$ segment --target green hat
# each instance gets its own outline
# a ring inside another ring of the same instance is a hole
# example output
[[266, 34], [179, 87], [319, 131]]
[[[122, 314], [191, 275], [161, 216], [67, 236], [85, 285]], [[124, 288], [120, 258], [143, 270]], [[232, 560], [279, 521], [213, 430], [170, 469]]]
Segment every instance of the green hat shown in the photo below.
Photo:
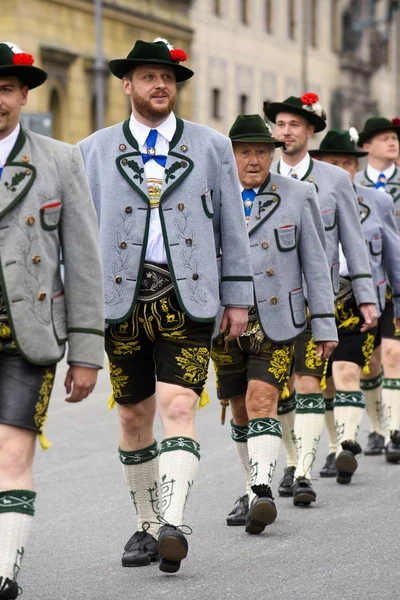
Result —
[[372, 138], [376, 135], [385, 131], [394, 131], [400, 136], [400, 126], [392, 121], [383, 117], [371, 117], [365, 122], [364, 126], [364, 130], [360, 133], [359, 137], [358, 146], [361, 147]]
[[348, 130], [329, 130], [328, 132], [320, 144], [319, 149], [310, 150], [310, 155], [314, 157], [320, 156], [325, 154], [344, 155], [349, 155], [357, 157], [362, 157], [367, 155], [369, 153], [357, 150], [356, 145], [358, 138], [358, 134], [356, 129], [353, 127]]
[[117, 77], [121, 79], [134, 67], [138, 65], [154, 64], [159, 65], [166, 65], [170, 67], [175, 71], [176, 81], [181, 82], [191, 78], [194, 74], [192, 70], [179, 64], [180, 61], [184, 61], [188, 58], [184, 51], [170, 47], [167, 40], [159, 40], [150, 43], [140, 40], [136, 42], [134, 47], [128, 55], [126, 59], [116, 59], [109, 62], [110, 71]]
[[33, 66], [34, 59], [32, 55], [20, 51], [16, 46], [6, 43], [0, 43], [0, 76], [13, 76], [18, 77], [19, 80], [30, 89], [37, 87], [44, 83], [47, 78], [47, 73], [41, 69]]
[[285, 112], [297, 114], [309, 121], [315, 128], [315, 132], [320, 132], [326, 128], [326, 115], [319, 102], [318, 94], [308, 93], [300, 97], [291, 96], [282, 102], [264, 103], [264, 111], [269, 120], [275, 123], [277, 114], [281, 112]]
[[229, 132], [229, 137], [232, 142], [261, 142], [274, 144], [275, 147], [280, 147], [285, 146], [284, 142], [278, 140], [272, 135], [270, 130], [258, 113], [252, 115], [239, 115], [232, 126]]

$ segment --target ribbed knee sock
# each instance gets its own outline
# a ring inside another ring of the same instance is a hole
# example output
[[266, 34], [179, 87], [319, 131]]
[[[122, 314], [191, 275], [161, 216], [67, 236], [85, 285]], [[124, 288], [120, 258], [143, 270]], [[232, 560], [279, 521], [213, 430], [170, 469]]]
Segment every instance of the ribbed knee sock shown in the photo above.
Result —
[[326, 428], [328, 433], [329, 441], [329, 454], [336, 453], [337, 445], [336, 429], [333, 411], [333, 406], [334, 398], [325, 398], [325, 410], [326, 408], [324, 419]]
[[386, 443], [388, 443], [391, 432], [400, 430], [400, 379], [395, 379], [385, 378], [383, 384], [382, 397], [384, 420], [387, 424], [385, 429]]
[[23, 557], [27, 540], [31, 529], [35, 508], [36, 493], [28, 490], [7, 490], [5, 491], [0, 491], [0, 577], [12, 579], [17, 579], [20, 570], [22, 557]]
[[364, 394], [360, 391], [348, 392], [344, 392], [337, 390], [334, 402], [334, 414], [338, 444], [336, 454], [338, 455], [342, 450], [341, 443], [345, 441], [355, 442], [361, 423], [365, 406]]
[[280, 399], [278, 403], [278, 418], [282, 426], [282, 439], [287, 455], [287, 467], [297, 467], [297, 455], [295, 434], [294, 430], [296, 410], [296, 392], [294, 392], [286, 399]]
[[295, 432], [298, 460], [295, 477], [304, 477], [311, 479], [312, 468], [314, 461], [324, 422], [325, 404], [323, 393], [303, 394], [297, 393], [297, 401], [295, 423]]
[[361, 380], [360, 383], [361, 390], [363, 391], [366, 404], [367, 413], [370, 420], [370, 433], [375, 432], [383, 436], [382, 409], [382, 387], [383, 377], [381, 372], [376, 378], [368, 380]]
[[[280, 444], [282, 437], [282, 431], [281, 424], [277, 419], [271, 418], [257, 418], [249, 421], [248, 430], [248, 446], [249, 460], [252, 477], [252, 486], [255, 486], [264, 484], [269, 485], [272, 479], [278, 457]], [[254, 493], [252, 490], [249, 500], [251, 502], [254, 497]]]
[[232, 438], [235, 443], [245, 478], [246, 489], [246, 493], [250, 498], [252, 481], [251, 474], [249, 459], [247, 439], [248, 430], [248, 426], [238, 426], [233, 423], [233, 420], [231, 420], [231, 432]]

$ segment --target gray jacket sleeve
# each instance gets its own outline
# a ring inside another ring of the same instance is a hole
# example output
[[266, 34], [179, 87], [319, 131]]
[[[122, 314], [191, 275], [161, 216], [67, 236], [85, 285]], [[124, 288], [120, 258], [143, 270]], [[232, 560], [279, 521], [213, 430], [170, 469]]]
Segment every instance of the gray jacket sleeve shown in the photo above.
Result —
[[376, 304], [376, 297], [372, 277], [368, 254], [360, 221], [356, 195], [350, 179], [347, 173], [343, 173], [343, 180], [337, 195], [338, 200], [337, 204], [338, 208], [338, 224], [340, 240], [347, 263], [349, 272], [352, 282], [353, 291], [358, 305], [366, 303]]
[[382, 233], [384, 265], [392, 291], [393, 295], [394, 313], [396, 318], [400, 318], [400, 238], [394, 218], [394, 207], [392, 199], [389, 195], [382, 194], [381, 205], [382, 209], [383, 229]]
[[240, 193], [240, 187], [236, 165], [230, 140], [229, 139], [222, 160], [220, 178], [220, 220], [222, 259], [221, 278], [221, 305], [228, 306], [246, 307], [253, 304], [253, 293], [252, 272], [249, 240], [244, 215], [243, 204]]
[[338, 340], [334, 314], [334, 299], [330, 275], [323, 244], [325, 241], [324, 230], [317, 198], [314, 187], [310, 185], [307, 201], [302, 215], [301, 232], [299, 240], [299, 249], [303, 272], [307, 288], [307, 299], [310, 312], [313, 337], [316, 342]]
[[71, 169], [65, 168], [63, 187], [63, 207], [61, 223], [61, 241], [64, 265], [65, 281], [64, 289], [67, 311], [68, 337], [68, 363], [86, 363], [102, 367], [104, 356], [104, 309], [103, 282], [96, 216], [84, 169], [82, 158], [78, 147], [72, 147]]

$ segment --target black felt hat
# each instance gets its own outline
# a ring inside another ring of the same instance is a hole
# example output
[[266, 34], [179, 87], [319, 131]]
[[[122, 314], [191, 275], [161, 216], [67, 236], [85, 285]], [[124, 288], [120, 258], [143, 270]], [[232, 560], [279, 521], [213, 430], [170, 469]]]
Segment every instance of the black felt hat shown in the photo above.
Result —
[[320, 132], [326, 128], [326, 115], [319, 103], [319, 99], [317, 95], [312, 93], [308, 93], [300, 97], [291, 96], [282, 102], [264, 103], [264, 111], [269, 120], [275, 123], [277, 114], [281, 112], [285, 112], [297, 114], [304, 118], [315, 127], [315, 132]]
[[258, 113], [252, 115], [239, 115], [232, 126], [229, 132], [229, 137], [232, 142], [261, 142], [274, 144], [275, 147], [280, 147], [285, 146], [284, 142], [278, 140], [272, 135], [270, 130]]
[[357, 132], [354, 128], [349, 130], [329, 130], [320, 144], [319, 149], [311, 150], [309, 152], [311, 156], [316, 157], [326, 154], [347, 155], [358, 157], [366, 156], [368, 153], [357, 149], [356, 145], [358, 136]]
[[152, 64], [169, 66], [174, 70], [177, 82], [181, 82], [190, 78], [194, 75], [193, 71], [186, 67], [178, 63], [187, 59], [187, 56], [184, 51], [177, 49], [169, 49], [168, 45], [164, 41], [148, 42], [138, 40], [126, 59], [116, 59], [109, 62], [110, 71], [117, 77], [121, 79], [131, 70], [138, 65], [145, 65]]
[[39, 86], [45, 82], [47, 78], [47, 73], [43, 70], [33, 66], [34, 60], [33, 55], [18, 51], [16, 47], [11, 47], [6, 43], [0, 43], [0, 76], [13, 76], [18, 77], [19, 80], [30, 89], [32, 89]]
[[371, 117], [365, 122], [364, 126], [364, 130], [360, 133], [359, 137], [358, 146], [361, 147], [372, 138], [376, 135], [385, 131], [393, 131], [397, 133], [400, 138], [400, 127], [388, 119], [381, 117]]

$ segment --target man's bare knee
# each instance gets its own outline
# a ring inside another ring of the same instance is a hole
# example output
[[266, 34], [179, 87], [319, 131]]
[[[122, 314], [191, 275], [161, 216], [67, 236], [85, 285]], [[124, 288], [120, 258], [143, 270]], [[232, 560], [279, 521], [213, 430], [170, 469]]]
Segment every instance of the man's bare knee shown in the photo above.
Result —
[[295, 379], [296, 391], [301, 394], [310, 394], [321, 393], [320, 380], [318, 377], [307, 375], [296, 374]]
[[31, 487], [31, 472], [35, 448], [36, 434], [35, 432], [5, 425], [0, 425], [0, 489], [9, 489], [13, 487]]
[[262, 381], [250, 380], [246, 397], [246, 406], [249, 419], [262, 418], [269, 417], [276, 418], [277, 414], [277, 409], [279, 394], [279, 390], [275, 387]]
[[333, 363], [333, 376], [335, 384], [336, 389], [340, 391], [357, 391], [360, 389], [359, 386], [360, 381], [361, 367], [354, 363], [342, 361], [338, 361]]
[[246, 406], [246, 396], [242, 395], [232, 399], [230, 401], [232, 416], [234, 424], [238, 426], [246, 426], [248, 423], [248, 416]]
[[135, 405], [118, 405], [120, 420], [120, 426], [123, 433], [131, 435], [146, 428], [152, 427], [155, 414], [155, 400], [153, 396]]

